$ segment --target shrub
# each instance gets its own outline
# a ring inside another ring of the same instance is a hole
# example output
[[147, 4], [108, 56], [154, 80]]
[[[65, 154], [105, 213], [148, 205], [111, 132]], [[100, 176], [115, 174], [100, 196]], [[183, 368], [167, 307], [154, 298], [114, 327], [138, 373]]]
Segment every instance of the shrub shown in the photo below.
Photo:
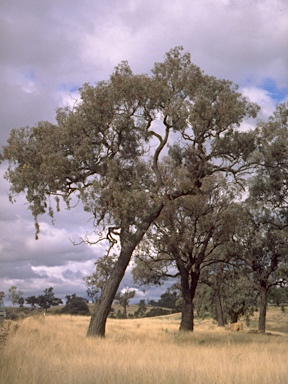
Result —
[[87, 303], [84, 298], [76, 296], [74, 293], [72, 296], [66, 296], [67, 300], [66, 305], [61, 309], [60, 313], [79, 315], [89, 315], [90, 311]]
[[153, 308], [144, 316], [147, 317], [151, 317], [165, 315], [171, 314], [171, 311], [166, 309], [160, 308]]

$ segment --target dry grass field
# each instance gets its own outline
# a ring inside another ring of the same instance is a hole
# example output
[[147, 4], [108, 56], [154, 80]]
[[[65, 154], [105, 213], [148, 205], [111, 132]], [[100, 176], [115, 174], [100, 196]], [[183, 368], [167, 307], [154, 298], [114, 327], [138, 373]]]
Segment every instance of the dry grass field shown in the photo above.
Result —
[[69, 384], [149, 384], [210, 384], [214, 383], [229, 384], [288, 384], [288, 313], [282, 313], [279, 308], [268, 310], [268, 323], [267, 330], [272, 335], [262, 335], [250, 333], [248, 328], [244, 326], [244, 331], [239, 333], [221, 330], [210, 320], [196, 320], [195, 333], [186, 335], [178, 332], [180, 314], [156, 318], [119, 320], [108, 319], [106, 339], [97, 339], [85, 338], [90, 317], [81, 317], [65, 315], [49, 315], [45, 317], [29, 317], [16, 322], [7, 321], [4, 327], [11, 326], [6, 342], [0, 349], [0, 382], [4, 384]]

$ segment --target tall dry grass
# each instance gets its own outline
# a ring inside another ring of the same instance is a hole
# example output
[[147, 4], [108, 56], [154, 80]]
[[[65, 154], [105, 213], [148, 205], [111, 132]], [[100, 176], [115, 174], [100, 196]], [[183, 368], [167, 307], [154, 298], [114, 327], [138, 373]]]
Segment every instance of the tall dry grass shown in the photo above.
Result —
[[196, 322], [195, 332], [189, 335], [178, 332], [179, 320], [177, 316], [158, 318], [127, 320], [109, 320], [107, 326], [107, 335], [105, 339], [97, 339], [86, 338], [89, 317], [64, 316], [46, 316], [46, 318], [27, 318], [17, 322], [18, 327], [11, 326], [5, 346], [2, 346], [0, 353], [0, 382], [4, 384], [95, 384], [128, 384], [171, 384], [210, 384], [214, 383], [229, 384], [273, 384], [288, 384], [288, 335], [272, 336], [229, 332], [217, 329], [209, 320]]

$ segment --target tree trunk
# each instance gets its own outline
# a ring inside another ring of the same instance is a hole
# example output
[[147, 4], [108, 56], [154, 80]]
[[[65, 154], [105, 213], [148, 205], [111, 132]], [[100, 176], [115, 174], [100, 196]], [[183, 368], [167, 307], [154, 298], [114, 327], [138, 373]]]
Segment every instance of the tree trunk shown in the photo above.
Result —
[[265, 333], [266, 327], [266, 316], [268, 297], [268, 292], [266, 283], [262, 282], [261, 284], [260, 297], [259, 316], [258, 325], [258, 329], [261, 333]]
[[123, 305], [123, 318], [126, 319], [127, 319], [127, 305]]
[[[184, 273], [183, 269], [181, 277], [181, 289], [183, 297], [184, 302], [182, 308], [182, 313], [180, 326], [179, 331], [188, 331], [192, 332], [194, 329], [194, 307], [193, 302], [199, 277], [199, 273], [191, 272], [190, 277], [188, 272]], [[188, 283], [191, 279], [190, 284]]]
[[130, 249], [124, 250], [121, 251], [112, 273], [103, 290], [101, 297], [95, 306], [95, 311], [91, 318], [87, 334], [87, 336], [95, 336], [104, 337], [105, 333], [106, 321], [111, 309], [112, 304], [120, 284], [125, 273], [127, 267], [131, 258], [132, 253], [135, 247], [131, 247]]
[[184, 299], [184, 303], [182, 307], [182, 313], [180, 326], [179, 330], [182, 331], [191, 331], [191, 333], [194, 329], [194, 309], [192, 301], [191, 301], [188, 296], [187, 300]]
[[101, 337], [105, 336], [106, 321], [111, 309], [113, 301], [131, 258], [133, 251], [140, 242], [151, 224], [160, 214], [164, 205], [162, 201], [149, 216], [149, 213], [144, 220], [141, 227], [136, 232], [128, 242], [121, 241], [121, 251], [119, 257], [111, 274], [103, 289], [101, 297], [95, 306], [95, 311], [91, 318], [87, 333], [87, 336]]
[[218, 325], [219, 326], [224, 327], [225, 324], [224, 319], [223, 309], [222, 306], [220, 294], [218, 288], [215, 293], [215, 300], [216, 314]]

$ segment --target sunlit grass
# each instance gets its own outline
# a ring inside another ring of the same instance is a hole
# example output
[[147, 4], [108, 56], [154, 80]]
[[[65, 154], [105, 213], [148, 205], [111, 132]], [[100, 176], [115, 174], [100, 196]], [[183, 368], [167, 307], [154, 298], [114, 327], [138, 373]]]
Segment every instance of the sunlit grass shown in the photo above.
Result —
[[[19, 327], [12, 326], [6, 343], [0, 353], [0, 382], [4, 384], [57, 384], [123, 383], [144, 384], [183, 384], [191, 383], [202, 384], [221, 383], [225, 384], [260, 383], [286, 384], [288, 375], [288, 339], [285, 333], [278, 337], [263, 335], [249, 334], [246, 326], [243, 333], [235, 333], [218, 329], [211, 320], [196, 320], [194, 334], [179, 333], [179, 315], [155, 318], [127, 320], [109, 320], [105, 339], [86, 338], [86, 333], [89, 321], [88, 317], [66, 316], [46, 316], [46, 318], [26, 318], [18, 322]], [[270, 312], [272, 324], [277, 325], [276, 317], [281, 315], [281, 323], [287, 322], [287, 314], [281, 314], [279, 308], [277, 313]]]

